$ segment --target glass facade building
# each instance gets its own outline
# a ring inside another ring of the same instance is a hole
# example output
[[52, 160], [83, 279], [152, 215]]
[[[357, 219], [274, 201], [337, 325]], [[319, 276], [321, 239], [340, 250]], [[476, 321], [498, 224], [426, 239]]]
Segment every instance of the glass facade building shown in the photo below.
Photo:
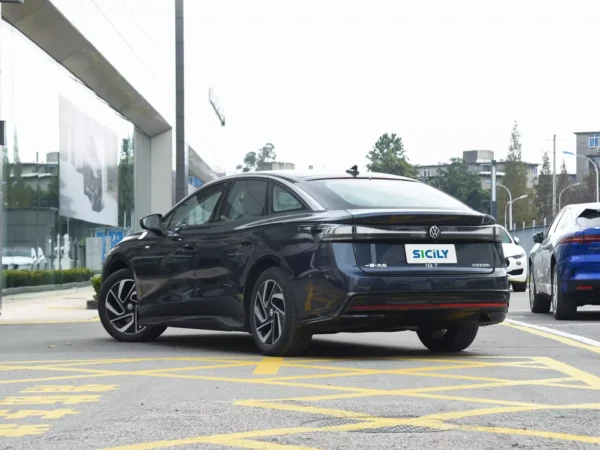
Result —
[[[21, 5], [2, 5], [0, 29], [0, 119], [5, 123], [6, 135], [2, 165], [2, 287], [4, 296], [26, 291], [30, 296], [43, 295], [46, 290], [89, 282], [91, 274], [100, 271], [106, 253], [124, 236], [139, 229], [138, 218], [150, 213], [165, 213], [174, 203], [177, 166], [175, 152], [175, 2], [162, 0], [77, 0], [29, 0]], [[190, 192], [217, 175], [189, 145], [190, 163], [184, 174]]]

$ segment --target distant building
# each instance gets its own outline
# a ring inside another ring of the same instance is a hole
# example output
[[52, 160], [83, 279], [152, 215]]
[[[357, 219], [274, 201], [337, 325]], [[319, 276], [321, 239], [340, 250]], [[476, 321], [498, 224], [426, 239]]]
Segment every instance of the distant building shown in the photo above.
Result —
[[[462, 157], [468, 166], [470, 171], [478, 175], [481, 181], [481, 185], [483, 189], [490, 189], [491, 184], [486, 181], [491, 179], [491, 169], [494, 152], [490, 150], [469, 150], [464, 152]], [[448, 167], [451, 163], [439, 163], [434, 165], [416, 165], [417, 177], [422, 181], [427, 181], [438, 176], [440, 170]], [[539, 164], [525, 162], [527, 169], [527, 181], [528, 187], [532, 187], [537, 184]], [[497, 160], [496, 167], [496, 176], [499, 183], [502, 182], [506, 162], [503, 160]]]
[[[576, 154], [579, 155], [585, 156], [593, 160], [596, 165], [600, 165], [600, 131], [594, 132], [575, 132], [576, 138]], [[595, 172], [590, 162], [583, 158], [576, 158], [576, 166], [577, 182], [583, 182], [591, 171]]]
[[273, 170], [294, 170], [295, 168], [295, 164], [293, 163], [282, 162], [276, 161], [269, 161], [271, 162], [267, 162], [261, 163], [261, 168], [260, 166], [259, 170], [266, 170], [264, 171]]

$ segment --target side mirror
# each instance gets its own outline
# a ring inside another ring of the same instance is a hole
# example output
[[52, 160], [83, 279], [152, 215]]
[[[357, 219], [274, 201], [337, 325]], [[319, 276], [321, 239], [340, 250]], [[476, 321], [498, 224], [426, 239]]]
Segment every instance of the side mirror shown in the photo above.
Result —
[[520, 243], [520, 239], [518, 237], [514, 237], [514, 242], [518, 245]]
[[140, 219], [140, 225], [142, 229], [154, 232], [160, 236], [164, 236], [165, 234], [162, 227], [162, 222], [163, 216], [160, 214], [151, 214]]
[[541, 244], [543, 241], [544, 237], [544, 233], [542, 232], [538, 232], [533, 235], [533, 242], [536, 243]]

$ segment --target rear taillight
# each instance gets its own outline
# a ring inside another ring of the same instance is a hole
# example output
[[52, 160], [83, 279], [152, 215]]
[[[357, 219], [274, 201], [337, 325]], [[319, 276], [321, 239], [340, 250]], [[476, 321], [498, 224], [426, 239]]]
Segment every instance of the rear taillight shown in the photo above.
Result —
[[558, 243], [558, 245], [575, 244], [587, 244], [596, 242], [600, 242], [600, 235], [594, 235], [576, 234], [574, 235], [569, 235], [562, 238]]
[[363, 226], [341, 225], [328, 225], [320, 227], [319, 234], [321, 241], [366, 241], [386, 239], [417, 238], [425, 238], [426, 232], [420, 227], [405, 227], [394, 229], [385, 229]]
[[[407, 240], [414, 241], [433, 240], [429, 235], [429, 227], [423, 226], [378, 226], [335, 224], [329, 224], [316, 227], [315, 231], [323, 241], [358, 241]], [[447, 241], [458, 242], [482, 241], [487, 242], [501, 242], [501, 236], [497, 225], [475, 227], [469, 226], [463, 227], [440, 226], [438, 238], [434, 241], [439, 242]]]

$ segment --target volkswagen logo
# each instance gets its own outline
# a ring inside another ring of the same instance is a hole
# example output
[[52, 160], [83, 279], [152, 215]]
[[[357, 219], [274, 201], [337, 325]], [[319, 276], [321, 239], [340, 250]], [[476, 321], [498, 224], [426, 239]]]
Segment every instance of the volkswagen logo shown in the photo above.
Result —
[[440, 236], [441, 232], [440, 228], [437, 226], [434, 226], [430, 227], [428, 232], [430, 237], [433, 239], [437, 239]]

